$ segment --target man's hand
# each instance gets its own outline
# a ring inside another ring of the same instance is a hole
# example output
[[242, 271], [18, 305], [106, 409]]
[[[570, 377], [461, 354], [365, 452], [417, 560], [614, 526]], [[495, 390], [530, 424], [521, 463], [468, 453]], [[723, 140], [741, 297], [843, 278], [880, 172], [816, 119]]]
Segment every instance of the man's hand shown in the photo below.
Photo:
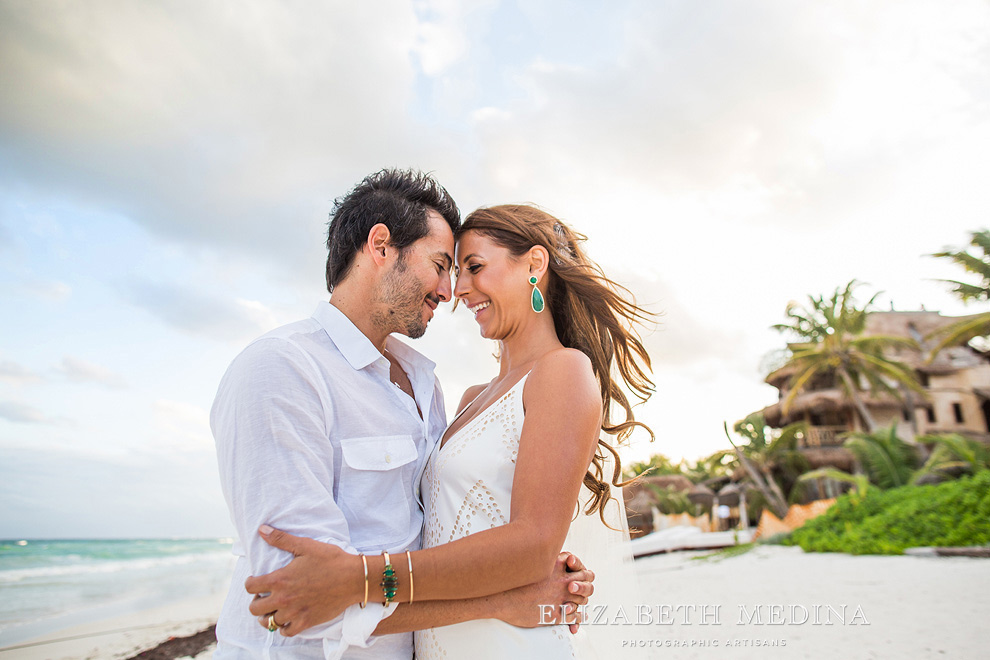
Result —
[[[356, 602], [354, 594], [363, 592], [363, 571], [359, 557], [350, 554], [338, 547], [263, 526], [258, 533], [272, 546], [292, 553], [295, 557], [288, 565], [267, 575], [248, 578], [245, 582], [246, 591], [256, 595], [249, 608], [251, 613], [259, 617], [259, 623], [267, 629], [271, 615], [283, 636], [293, 636], [312, 626], [329, 621], [338, 616], [350, 605]], [[355, 584], [351, 576], [359, 580], [360, 584]]]
[[[549, 624], [568, 624], [572, 633], [576, 633], [580, 622], [576, 616], [577, 606], [586, 604], [593, 593], [594, 573], [586, 568], [578, 557], [563, 551], [558, 557], [552, 574], [546, 580], [495, 595], [499, 613], [498, 618], [513, 625], [528, 628]], [[562, 608], [567, 618], [563, 621]]]

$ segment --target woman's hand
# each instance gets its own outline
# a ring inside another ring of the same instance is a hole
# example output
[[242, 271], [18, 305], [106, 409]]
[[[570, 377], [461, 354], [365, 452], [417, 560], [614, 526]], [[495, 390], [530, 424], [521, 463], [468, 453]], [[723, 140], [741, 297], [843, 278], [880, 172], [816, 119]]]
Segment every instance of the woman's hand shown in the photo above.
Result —
[[267, 629], [271, 615], [283, 636], [293, 636], [312, 626], [329, 621], [338, 616], [349, 606], [359, 601], [364, 588], [363, 570], [359, 557], [348, 553], [336, 546], [276, 530], [266, 525], [259, 528], [259, 533], [269, 545], [292, 553], [295, 557], [288, 565], [267, 575], [249, 577], [245, 582], [246, 591], [256, 595], [249, 608], [251, 613], [259, 617], [259, 623]]
[[516, 626], [527, 628], [543, 625], [568, 623], [572, 634], [577, 631], [580, 621], [576, 614], [578, 606], [585, 605], [593, 592], [594, 573], [586, 568], [577, 556], [562, 551], [558, 556], [552, 574], [542, 581], [495, 595], [498, 603], [499, 619]]

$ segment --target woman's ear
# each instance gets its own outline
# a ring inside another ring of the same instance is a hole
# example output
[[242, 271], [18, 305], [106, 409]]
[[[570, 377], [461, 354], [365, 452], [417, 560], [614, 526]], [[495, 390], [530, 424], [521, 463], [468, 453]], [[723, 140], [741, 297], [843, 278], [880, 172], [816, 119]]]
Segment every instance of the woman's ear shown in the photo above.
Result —
[[379, 222], [370, 229], [365, 248], [369, 252], [369, 256], [374, 260], [377, 265], [381, 265], [386, 259], [387, 251], [392, 248], [389, 244], [390, 238], [390, 232], [387, 226]]
[[545, 247], [539, 245], [531, 247], [528, 253], [528, 262], [530, 275], [535, 275], [538, 279], [542, 280], [549, 266], [549, 254]]

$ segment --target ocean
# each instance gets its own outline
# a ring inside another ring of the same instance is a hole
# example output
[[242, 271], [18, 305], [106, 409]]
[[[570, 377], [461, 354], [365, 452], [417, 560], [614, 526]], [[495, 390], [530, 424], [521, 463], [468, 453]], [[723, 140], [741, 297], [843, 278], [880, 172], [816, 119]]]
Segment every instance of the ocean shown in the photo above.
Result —
[[227, 592], [235, 558], [230, 553], [232, 539], [132, 539], [110, 540], [16, 540], [0, 540], [0, 648], [67, 627], [141, 610], [185, 599]]

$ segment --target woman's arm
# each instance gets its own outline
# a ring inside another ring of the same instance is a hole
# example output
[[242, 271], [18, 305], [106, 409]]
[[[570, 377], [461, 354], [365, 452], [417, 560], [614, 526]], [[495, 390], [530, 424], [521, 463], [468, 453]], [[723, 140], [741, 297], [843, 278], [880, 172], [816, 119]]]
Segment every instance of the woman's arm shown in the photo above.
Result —
[[[594, 589], [590, 581], [576, 581], [594, 577], [575, 556], [562, 551], [558, 557], [552, 575], [538, 583], [491, 595], [459, 600], [439, 600], [401, 604], [391, 616], [383, 620], [374, 631], [376, 635], [399, 633], [449, 625], [477, 619], [496, 618], [515, 626], [531, 628], [542, 625], [570, 623], [572, 633], [577, 631], [578, 623], [572, 616], [578, 605], [584, 605]], [[568, 615], [566, 621], [562, 619], [562, 611]]]
[[[569, 526], [584, 475], [592, 458], [602, 420], [600, 392], [588, 358], [574, 349], [560, 349], [547, 355], [536, 364], [525, 385], [523, 400], [526, 411], [513, 482], [510, 522], [502, 526], [480, 532], [438, 547], [412, 553], [416, 601], [464, 599], [488, 595], [540, 581], [550, 573]], [[266, 576], [248, 579], [246, 586], [251, 593], [271, 592], [267, 600], [268, 611], [277, 610], [304, 628], [325, 621], [364, 597], [363, 565], [360, 558], [326, 545], [318, 551], [299, 556], [287, 567]], [[393, 561], [400, 583], [396, 601], [409, 600], [409, 582], [406, 562], [398, 558]], [[385, 566], [381, 556], [368, 556], [369, 576], [375, 586]], [[369, 592], [370, 601], [383, 602], [382, 589], [372, 588]]]

